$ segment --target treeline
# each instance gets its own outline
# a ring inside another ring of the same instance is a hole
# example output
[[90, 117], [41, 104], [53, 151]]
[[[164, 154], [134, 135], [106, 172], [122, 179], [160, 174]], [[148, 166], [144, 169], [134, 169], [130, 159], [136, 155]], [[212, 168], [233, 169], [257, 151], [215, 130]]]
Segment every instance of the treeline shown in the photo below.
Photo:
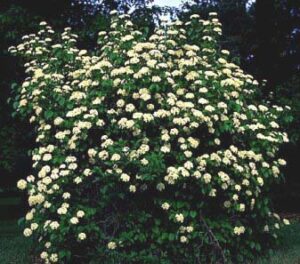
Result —
[[76, 34], [80, 36], [80, 48], [94, 49], [98, 32], [107, 28], [109, 20], [109, 11], [116, 9], [123, 12], [131, 12], [136, 25], [151, 33], [155, 23], [159, 23], [160, 16], [167, 12], [172, 16], [177, 16], [184, 21], [192, 13], [197, 13], [205, 18], [210, 11], [218, 12], [219, 18], [223, 25], [223, 31], [222, 46], [230, 51], [244, 70], [252, 74], [259, 80], [268, 80], [262, 91], [266, 100], [271, 100], [275, 103], [283, 105], [290, 105], [292, 109], [289, 117], [287, 129], [292, 142], [281, 150], [288, 163], [286, 170], [286, 184], [274, 191], [278, 207], [289, 210], [296, 209], [295, 202], [300, 202], [300, 196], [298, 192], [300, 185], [300, 179], [297, 174], [297, 167], [300, 155], [300, 99], [300, 1], [290, 0], [198, 0], [190, 1], [178, 9], [174, 8], [162, 8], [150, 5], [152, 0], [125, 0], [121, 1], [107, 0], [101, 1], [59, 0], [38, 1], [34, 0], [2, 0], [0, 8], [0, 93], [0, 190], [5, 191], [13, 189], [18, 178], [30, 173], [30, 161], [27, 153], [34, 144], [32, 135], [33, 131], [29, 124], [15, 116], [11, 115], [13, 106], [9, 98], [14, 96], [12, 86], [20, 83], [24, 76], [24, 70], [18, 60], [8, 54], [7, 50], [9, 46], [18, 44], [22, 36], [36, 31], [40, 21], [45, 20], [57, 31], [61, 31], [65, 26], [71, 26]]

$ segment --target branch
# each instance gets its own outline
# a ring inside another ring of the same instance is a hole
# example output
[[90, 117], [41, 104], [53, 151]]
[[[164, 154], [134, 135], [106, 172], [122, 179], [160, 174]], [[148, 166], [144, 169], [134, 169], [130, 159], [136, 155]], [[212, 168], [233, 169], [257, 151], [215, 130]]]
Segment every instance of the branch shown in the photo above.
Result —
[[221, 256], [221, 263], [224, 264], [226, 263], [226, 258], [223, 250], [218, 240], [215, 236], [211, 229], [207, 224], [203, 217], [201, 216], [200, 215], [200, 220], [203, 224], [203, 225], [205, 228], [214, 245], [217, 249], [219, 252]]

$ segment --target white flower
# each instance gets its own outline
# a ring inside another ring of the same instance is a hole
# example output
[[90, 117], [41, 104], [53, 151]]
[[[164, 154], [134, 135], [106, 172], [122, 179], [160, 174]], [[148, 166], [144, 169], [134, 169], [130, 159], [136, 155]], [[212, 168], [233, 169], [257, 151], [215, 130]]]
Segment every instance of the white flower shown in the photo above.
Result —
[[180, 242], [183, 243], [187, 243], [188, 240], [186, 236], [181, 236], [180, 238]]
[[283, 221], [284, 224], [286, 225], [290, 225], [290, 221], [289, 220], [284, 218]]
[[29, 228], [25, 228], [23, 233], [25, 237], [28, 237], [32, 235], [32, 230]]
[[68, 209], [65, 207], [61, 207], [57, 209], [57, 212], [59, 215], [63, 215], [67, 213]]
[[122, 36], [121, 41], [127, 42], [125, 41], [129, 41], [135, 38], [131, 35], [127, 35], [123, 37]]
[[165, 185], [162, 183], [158, 183], [156, 187], [157, 190], [162, 191], [165, 189]]
[[211, 197], [215, 197], [217, 192], [217, 190], [215, 189], [211, 189], [209, 193], [210, 198]]
[[80, 218], [84, 217], [85, 213], [83, 212], [85, 211], [79, 210], [76, 215], [77, 215], [78, 218]]
[[18, 181], [17, 184], [17, 188], [21, 190], [24, 190], [27, 186], [27, 182], [24, 180], [22, 179]]
[[128, 104], [127, 106], [126, 104], [125, 111], [128, 112], [133, 112], [135, 110], [135, 106], [132, 104]]
[[116, 243], [111, 241], [111, 242], [108, 243], [107, 246], [108, 249], [113, 250], [117, 247]]
[[33, 219], [33, 212], [31, 211], [27, 213], [25, 217], [26, 220], [29, 221]]
[[49, 153], [45, 154], [44, 154], [42, 159], [44, 160], [42, 161], [48, 161], [52, 159], [52, 155]]
[[48, 253], [44, 251], [40, 254], [41, 259], [47, 259], [48, 257]]
[[157, 83], [155, 82], [160, 82], [161, 80], [162, 79], [158, 76], [153, 76], [152, 78], [152, 82]]
[[190, 16], [190, 19], [197, 19], [201, 17], [197, 14], [194, 14]]
[[170, 146], [169, 145], [165, 145], [161, 147], [161, 151], [164, 153], [166, 153], [170, 152]]
[[75, 225], [79, 223], [79, 219], [77, 217], [73, 217], [70, 219], [70, 223]]
[[205, 173], [203, 176], [204, 182], [206, 183], [210, 183], [211, 179], [211, 175], [209, 173]]
[[71, 196], [71, 194], [67, 192], [65, 192], [65, 194], [64, 192], [62, 196], [63, 198], [64, 199], [69, 199]]
[[87, 236], [86, 235], [86, 234], [82, 232], [78, 234], [78, 239], [82, 241], [83, 240], [85, 240]]
[[232, 197], [233, 200], [236, 201], [240, 198], [239, 197], [237, 194], [234, 194]]
[[113, 154], [111, 158], [112, 161], [119, 161], [121, 157], [119, 154]]
[[146, 166], [147, 164], [148, 166], [149, 162], [147, 159], [144, 158], [141, 160], [141, 164]]
[[262, 177], [257, 177], [257, 181], [260, 186], [263, 186], [264, 185], [264, 181]]
[[104, 151], [99, 152], [98, 157], [102, 160], [106, 160], [107, 159], [109, 155], [107, 151], [103, 150]]
[[194, 227], [192, 226], [187, 226], [186, 229], [187, 232], [190, 233], [194, 231]]
[[226, 64], [227, 62], [225, 59], [221, 58], [220, 59], [219, 57], [218, 62], [222, 64]]
[[117, 106], [121, 108], [122, 107], [125, 105], [125, 101], [123, 99], [119, 99], [116, 104]]
[[77, 54], [80, 56], [86, 55], [87, 54], [87, 50], [82, 50]]
[[83, 172], [84, 176], [89, 176], [93, 173], [92, 172], [91, 170], [87, 168], [87, 170], [86, 168]]
[[168, 210], [170, 208], [170, 204], [166, 202], [161, 205], [161, 206], [163, 210]]
[[129, 182], [130, 178], [130, 176], [128, 174], [122, 173], [120, 178], [122, 178], [120, 179], [124, 182]]
[[54, 253], [53, 252], [50, 256], [50, 261], [52, 261], [54, 263], [58, 262], [58, 254]]
[[79, 184], [82, 182], [82, 178], [78, 176], [78, 178], [77, 176], [74, 180], [74, 183]]
[[38, 228], [38, 224], [36, 223], [32, 223], [30, 227], [31, 230], [36, 230]]
[[269, 226], [267, 225], [265, 225], [263, 231], [265, 232], [269, 232]]
[[283, 159], [278, 159], [278, 161], [279, 165], [284, 166], [286, 165], [286, 161]]
[[183, 214], [176, 214], [175, 217], [176, 221], [180, 223], [183, 223], [184, 222], [184, 218]]
[[238, 236], [244, 233], [245, 231], [245, 227], [243, 226], [238, 226], [234, 227], [234, 231], [233, 229], [234, 234], [238, 235]]
[[95, 149], [89, 149], [88, 152], [89, 157], [92, 158], [96, 156], [97, 152]]
[[134, 185], [130, 185], [129, 187], [129, 191], [133, 193], [137, 192], [136, 191], [136, 186]]
[[235, 190], [239, 192], [241, 190], [241, 186], [237, 184], [234, 186]]
[[51, 245], [51, 241], [50, 243], [49, 241], [45, 243], [45, 248], [50, 248], [52, 244]]
[[241, 212], [244, 212], [245, 210], [245, 204], [241, 204], [243, 203], [239, 204], [239, 209], [237, 209]]

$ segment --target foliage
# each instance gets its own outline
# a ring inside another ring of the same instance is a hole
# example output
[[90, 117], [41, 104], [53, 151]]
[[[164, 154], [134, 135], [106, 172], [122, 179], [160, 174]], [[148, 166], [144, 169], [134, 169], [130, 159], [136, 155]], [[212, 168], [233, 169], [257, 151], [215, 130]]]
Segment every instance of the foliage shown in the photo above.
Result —
[[220, 20], [224, 25], [221, 41], [222, 47], [230, 50], [234, 57], [238, 57], [239, 63], [243, 69], [252, 74], [259, 80], [266, 79], [267, 83], [261, 89], [266, 100], [270, 100], [276, 104], [291, 106], [292, 111], [287, 114], [285, 118], [285, 126], [291, 138], [290, 146], [283, 147], [281, 153], [287, 161], [287, 168], [285, 169], [286, 181], [285, 186], [273, 189], [274, 197], [276, 197], [276, 202], [277, 210], [283, 211], [290, 210], [298, 210], [299, 195], [298, 188], [300, 181], [298, 176], [297, 167], [299, 163], [300, 150], [299, 131], [299, 99], [300, 61], [300, 1], [288, 0], [255, 0], [250, 6], [250, 1], [242, 0], [235, 1], [227, 0], [209, 0], [201, 1], [196, 0], [185, 3], [185, 12], [181, 10], [178, 13], [181, 19], [185, 20], [193, 11], [201, 14], [201, 17], [206, 17], [209, 11], [218, 11]]
[[201, 20], [198, 15], [192, 15], [187, 23], [178, 21], [158, 27], [149, 38], [146, 33], [136, 30], [126, 14], [119, 16], [113, 12], [109, 31], [99, 33], [99, 47], [93, 55], [76, 47], [76, 35], [67, 27], [57, 41], [51, 27], [42, 21], [40, 31], [36, 34], [23, 37], [24, 42], [16, 47], [11, 47], [9, 52], [24, 56], [27, 77], [18, 91], [19, 95], [16, 101], [16, 111], [23, 116], [27, 116], [36, 128], [36, 147], [32, 153], [34, 174], [18, 182], [18, 188], [28, 190], [30, 211], [26, 214], [24, 236], [33, 236], [39, 243], [37, 249], [45, 263], [148, 263], [239, 262], [244, 263], [276, 240], [278, 230], [282, 224], [279, 216], [272, 213], [269, 195], [270, 187], [281, 180], [280, 168], [286, 162], [278, 157], [279, 145], [289, 140], [278, 124], [286, 113], [282, 107], [261, 102], [258, 82], [250, 75], [244, 73], [235, 63], [230, 63], [229, 52], [219, 48], [218, 41], [222, 31], [215, 13], [210, 14], [209, 20]]
[[[1, 226], [0, 231], [0, 259], [1, 263], [14, 263], [31, 264], [34, 262], [30, 258], [31, 256], [30, 247], [32, 243], [28, 243], [28, 240], [20, 235], [20, 231], [17, 225], [16, 221], [11, 220], [9, 221], [0, 221]], [[270, 254], [270, 256], [264, 256], [254, 261], [253, 264], [288, 264], [295, 263], [299, 262], [300, 256], [300, 243], [299, 236], [300, 226], [299, 222], [295, 222], [290, 225], [280, 230], [280, 235], [282, 239], [281, 247], [274, 248]]]
[[[2, 0], [0, 10], [0, 33], [1, 37], [0, 46], [0, 57], [1, 63], [6, 66], [0, 68], [0, 87], [1, 91], [0, 104], [0, 130], [1, 142], [3, 142], [0, 147], [0, 186], [5, 188], [15, 186], [15, 182], [20, 178], [20, 171], [30, 173], [30, 164], [27, 160], [26, 154], [28, 149], [33, 147], [31, 128], [28, 124], [17, 118], [11, 116], [12, 108], [10, 97], [15, 97], [14, 88], [10, 86], [15, 82], [20, 82], [24, 76], [24, 70], [19, 59], [12, 57], [7, 51], [8, 47], [16, 44], [23, 35], [32, 33], [37, 31], [39, 22], [43, 20], [47, 20], [56, 28], [60, 30], [69, 25], [74, 26], [80, 38], [79, 47], [94, 50], [97, 37], [96, 32], [100, 30], [105, 30], [108, 26], [108, 11], [113, 1], [106, 1], [102, 9], [93, 8], [87, 4], [81, 4], [77, 1], [65, 0], [50, 0], [46, 2], [34, 0]], [[128, 9], [130, 5], [141, 5], [133, 13], [135, 23], [152, 28], [154, 13], [158, 13], [160, 9], [154, 8], [145, 8], [145, 1], [140, 0], [138, 1], [118, 1], [118, 9]]]

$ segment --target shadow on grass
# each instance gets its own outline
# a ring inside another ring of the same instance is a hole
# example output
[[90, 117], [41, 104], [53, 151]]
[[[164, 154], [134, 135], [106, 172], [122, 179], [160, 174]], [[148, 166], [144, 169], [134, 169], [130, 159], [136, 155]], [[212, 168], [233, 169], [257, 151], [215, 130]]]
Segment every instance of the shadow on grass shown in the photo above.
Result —
[[300, 264], [300, 224], [298, 221], [293, 223], [289, 226], [284, 227], [282, 230], [282, 240], [279, 248], [277, 248], [273, 250], [273, 254], [270, 254], [270, 256], [261, 258], [254, 264]]
[[30, 239], [25, 238], [23, 235], [23, 230], [18, 225], [18, 218], [24, 213], [24, 209], [22, 205], [22, 201], [21, 197], [13, 196], [11, 197], [1, 197], [0, 200], [0, 264], [33, 264], [30, 258], [30, 251], [32, 243]]
[[25, 238], [22, 234], [22, 230], [18, 227], [17, 220], [5, 220], [0, 222], [0, 264], [33, 264], [30, 260], [30, 254], [29, 254], [31, 246], [31, 239]]

